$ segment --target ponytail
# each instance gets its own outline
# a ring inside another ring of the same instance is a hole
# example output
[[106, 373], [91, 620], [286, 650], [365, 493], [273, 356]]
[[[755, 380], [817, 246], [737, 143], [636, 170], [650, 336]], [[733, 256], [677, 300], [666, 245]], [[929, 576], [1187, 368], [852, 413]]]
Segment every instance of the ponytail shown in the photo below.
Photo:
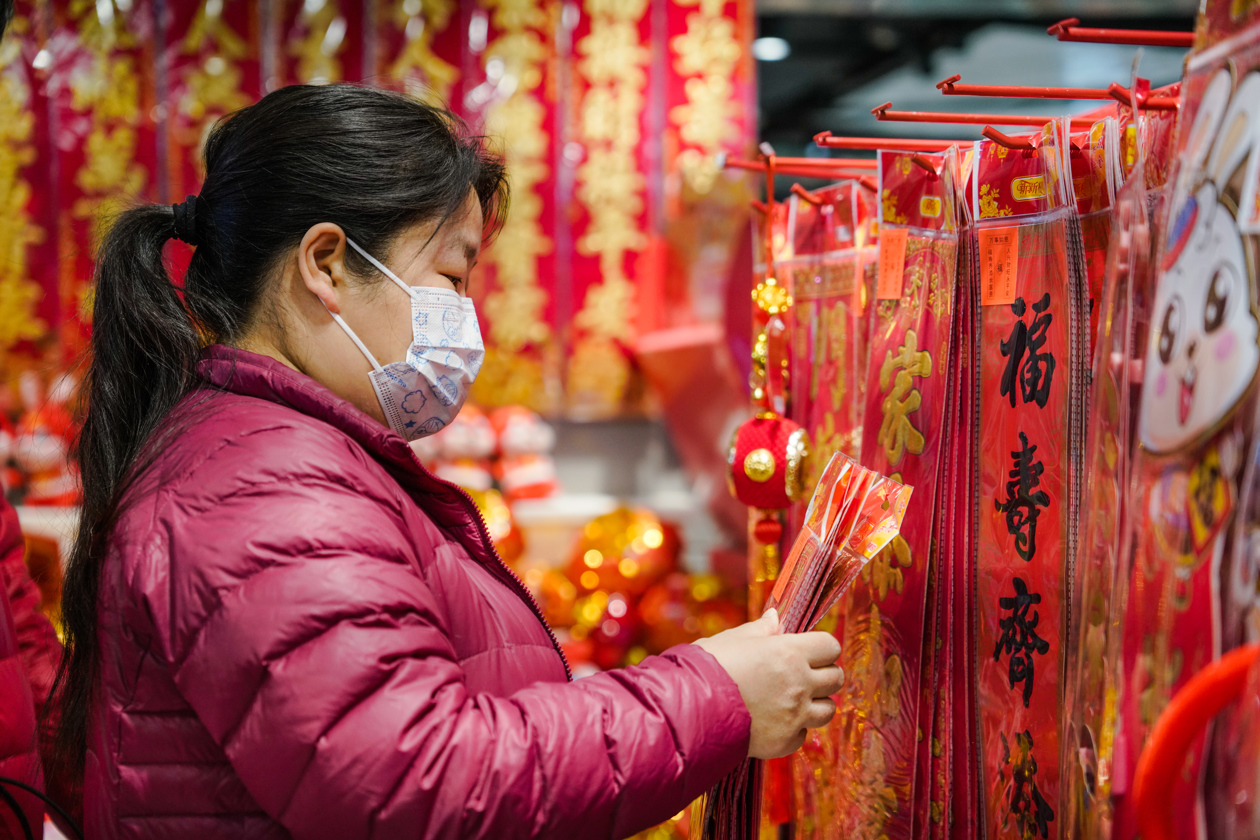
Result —
[[88, 408], [75, 453], [84, 489], [79, 529], [66, 566], [62, 603], [65, 648], [52, 696], [60, 711], [59, 724], [45, 753], [49, 779], [77, 780], [82, 776], [89, 714], [98, 667], [97, 608], [103, 548], [128, 476], [143, 446], [162, 420], [190, 390], [200, 346], [199, 334], [166, 270], [162, 248], [174, 232], [174, 217], [170, 206], [143, 206], [124, 212], [110, 228], [99, 250], [95, 273], [90, 365], [83, 386]]

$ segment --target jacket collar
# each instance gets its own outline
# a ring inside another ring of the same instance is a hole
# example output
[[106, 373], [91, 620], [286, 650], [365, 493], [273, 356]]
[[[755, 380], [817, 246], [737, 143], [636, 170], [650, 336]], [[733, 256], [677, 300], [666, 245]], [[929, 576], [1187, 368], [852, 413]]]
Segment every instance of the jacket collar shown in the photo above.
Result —
[[277, 403], [329, 424], [352, 438], [386, 469], [438, 525], [458, 539], [473, 556], [493, 569], [507, 573], [479, 523], [480, 516], [470, 498], [454, 485], [439, 479], [422, 466], [403, 438], [305, 374], [284, 365], [271, 357], [217, 344], [204, 349], [196, 369], [198, 376], [211, 385], [228, 392]]

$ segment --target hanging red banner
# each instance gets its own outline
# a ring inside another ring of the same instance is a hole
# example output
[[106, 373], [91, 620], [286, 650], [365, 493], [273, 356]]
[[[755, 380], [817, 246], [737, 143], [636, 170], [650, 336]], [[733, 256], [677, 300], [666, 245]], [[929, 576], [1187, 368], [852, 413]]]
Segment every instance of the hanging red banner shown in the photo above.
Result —
[[364, 5], [372, 0], [274, 0], [275, 60], [279, 86], [294, 84], [324, 84], [362, 79], [373, 70], [365, 66]]
[[151, 0], [102, 0], [98, 3], [69, 2], [53, 6], [54, 31], [51, 37], [47, 85], [57, 158], [58, 179], [54, 198], [58, 213], [59, 297], [61, 312], [61, 351], [72, 358], [84, 348], [91, 315], [92, 248], [114, 215], [136, 201], [157, 199], [157, 105], [154, 71], [155, 20]]
[[572, 321], [565, 383], [568, 414], [577, 418], [593, 419], [618, 415], [633, 397], [630, 343], [635, 333], [637, 298], [636, 285], [648, 272], [659, 270], [659, 258], [648, 254], [648, 180], [654, 168], [643, 158], [650, 144], [643, 142], [653, 126], [647, 122], [648, 72], [652, 60], [649, 0], [627, 0], [617, 3], [587, 0], [582, 5], [580, 21], [572, 30], [574, 48], [572, 96], [577, 97], [577, 138], [572, 153], [581, 160], [576, 169], [572, 297], [575, 314]]
[[484, 405], [521, 404], [547, 414], [559, 408], [559, 349], [555, 328], [555, 195], [554, 150], [557, 122], [555, 51], [550, 8], [543, 0], [515, 3], [486, 0], [475, 19], [482, 22], [470, 53], [479, 63], [475, 75], [465, 78], [462, 104], [465, 117], [476, 128], [502, 140], [512, 191], [512, 210], [494, 244], [483, 254], [473, 286], [486, 338], [486, 360], [472, 396]]
[[[163, 200], [173, 203], [199, 191], [204, 178], [203, 146], [207, 135], [217, 120], [260, 99], [265, 90], [262, 75], [263, 25], [261, 0], [202, 0], [185, 4], [166, 4], [164, 21], [165, 67], [168, 90], [165, 108], [166, 184], [159, 185]], [[167, 248], [175, 272], [180, 275], [191, 256], [192, 248], [173, 240]]]
[[466, 42], [461, 24], [460, 5], [456, 0], [365, 0], [365, 10], [370, 10], [367, 47], [372, 70], [367, 80], [377, 85], [401, 91], [421, 101], [448, 107], [457, 112], [462, 110], [463, 85], [462, 78], [463, 48]]
[[880, 152], [881, 237], [892, 227], [908, 230], [900, 299], [875, 301], [862, 444], [862, 464], [916, 489], [900, 536], [869, 562], [841, 602], [839, 627], [847, 683], [838, 698], [839, 752], [836, 789], [843, 836], [910, 838], [912, 830], [926, 596], [935, 553], [932, 543], [946, 399], [946, 385], [958, 244], [955, 200], [957, 161], [953, 153], [920, 156], [891, 152]]
[[[972, 209], [979, 235], [978, 264], [981, 291], [979, 391], [980, 425], [976, 677], [983, 813], [989, 837], [1043, 837], [1058, 836], [1060, 722], [1067, 569], [1073, 535], [1072, 446], [1075, 418], [1071, 408], [1078, 364], [1076, 331], [1086, 313], [1069, 253], [1071, 182], [1049, 137], [1051, 155], [1023, 155], [991, 142], [980, 144], [973, 183]], [[1009, 266], [1015, 284], [1013, 301], [984, 301], [983, 290], [997, 262], [995, 238], [1014, 243]]]
[[0, 46], [0, 256], [0, 346], [0, 360], [8, 364], [8, 355], [16, 348], [24, 355], [38, 355], [38, 349], [32, 344], [58, 323], [60, 315], [56, 255], [56, 209], [51, 185], [53, 149], [48, 134], [48, 121], [36, 116], [46, 113], [47, 105], [36, 61], [41, 65], [52, 55], [46, 49], [45, 18], [33, 2], [19, 2], [7, 41]]
[[202, 151], [205, 137], [216, 120], [256, 101], [264, 94], [261, 72], [262, 26], [260, 0], [199, 0], [199, 2], [166, 6], [165, 61], [168, 87], [166, 137], [169, 154], [167, 196], [173, 202], [198, 191], [204, 177]]

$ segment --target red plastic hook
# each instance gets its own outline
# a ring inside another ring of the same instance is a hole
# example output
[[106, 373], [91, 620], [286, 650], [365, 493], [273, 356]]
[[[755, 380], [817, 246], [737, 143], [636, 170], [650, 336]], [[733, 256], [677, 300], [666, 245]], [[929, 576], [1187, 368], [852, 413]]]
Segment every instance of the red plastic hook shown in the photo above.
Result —
[[[877, 170], [877, 161], [873, 158], [818, 158], [796, 157], [776, 157], [776, 170], [785, 173], [790, 169], [801, 168], [821, 170]], [[765, 162], [732, 157], [726, 157], [723, 166], [764, 172]]]
[[997, 85], [979, 84], [959, 84], [961, 76], [956, 74], [936, 84], [943, 95], [1040, 99], [1103, 100], [1111, 98], [1108, 89]]
[[1183, 686], [1171, 700], [1153, 727], [1137, 765], [1133, 790], [1139, 833], [1146, 840], [1175, 840], [1172, 789], [1180, 777], [1189, 748], [1205, 727], [1226, 705], [1239, 697], [1246, 685], [1248, 671], [1260, 657], [1260, 643], [1234, 649], [1202, 669]]
[[[879, 121], [920, 122], [955, 124], [970, 124], [981, 125], [994, 124], [1016, 126], [1040, 127], [1053, 120], [1051, 116], [985, 114], [940, 112], [892, 111], [890, 101], [871, 110]], [[1086, 118], [1072, 118], [1072, 129], [1088, 129], [1096, 121]]]
[[1190, 48], [1193, 44], [1195, 33], [1189, 32], [1159, 31], [1080, 27], [1079, 19], [1067, 18], [1049, 27], [1046, 32], [1062, 41], [1099, 43], [1144, 46], [1160, 46]]
[[1028, 138], [1018, 137], [1014, 137], [1007, 135], [991, 126], [986, 126], [982, 131], [983, 136], [992, 141], [1009, 149], [1024, 151], [1031, 151], [1035, 148], [1032, 142]]
[[[1148, 94], [1138, 93], [1138, 107], [1142, 110], [1151, 110], [1174, 111], [1179, 107], [1179, 99], [1175, 97], [1153, 97]], [[1107, 90], [1109, 96], [1127, 107], [1132, 107], [1132, 97], [1129, 90], [1118, 83], [1113, 82]]]
[[823, 131], [814, 137], [815, 143], [821, 147], [828, 148], [886, 150], [916, 152], [940, 152], [952, 146], [969, 145], [973, 142], [969, 140], [933, 140], [866, 137], [846, 137], [834, 136], [828, 131]]
[[915, 153], [911, 158], [911, 162], [923, 169], [930, 174], [930, 177], [934, 180], [939, 176], [935, 165], [920, 153]]
[[798, 183], [794, 183], [791, 188], [791, 193], [798, 196], [805, 201], [816, 206], [823, 204], [823, 200], [819, 198], [813, 193], [806, 189]]

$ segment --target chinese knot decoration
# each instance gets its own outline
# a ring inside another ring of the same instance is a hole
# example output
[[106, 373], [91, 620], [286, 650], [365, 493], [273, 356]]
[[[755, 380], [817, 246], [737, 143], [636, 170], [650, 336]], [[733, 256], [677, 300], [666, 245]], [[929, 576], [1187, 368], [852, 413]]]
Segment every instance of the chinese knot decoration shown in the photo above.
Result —
[[[783, 510], [806, 495], [805, 471], [809, 452], [809, 440], [805, 430], [786, 416], [786, 385], [788, 374], [787, 341], [788, 328], [784, 320], [794, 302], [790, 290], [778, 282], [774, 265], [773, 212], [766, 212], [765, 242], [766, 276], [752, 292], [757, 333], [752, 353], [753, 370], [751, 383], [754, 402], [759, 410], [755, 418], [742, 424], [733, 437], [727, 454], [731, 491], [739, 501], [753, 508], [765, 511]], [[782, 532], [777, 517], [766, 515], [756, 525], [758, 541], [775, 544]], [[767, 170], [768, 211], [773, 211], [773, 156], [769, 156]]]

